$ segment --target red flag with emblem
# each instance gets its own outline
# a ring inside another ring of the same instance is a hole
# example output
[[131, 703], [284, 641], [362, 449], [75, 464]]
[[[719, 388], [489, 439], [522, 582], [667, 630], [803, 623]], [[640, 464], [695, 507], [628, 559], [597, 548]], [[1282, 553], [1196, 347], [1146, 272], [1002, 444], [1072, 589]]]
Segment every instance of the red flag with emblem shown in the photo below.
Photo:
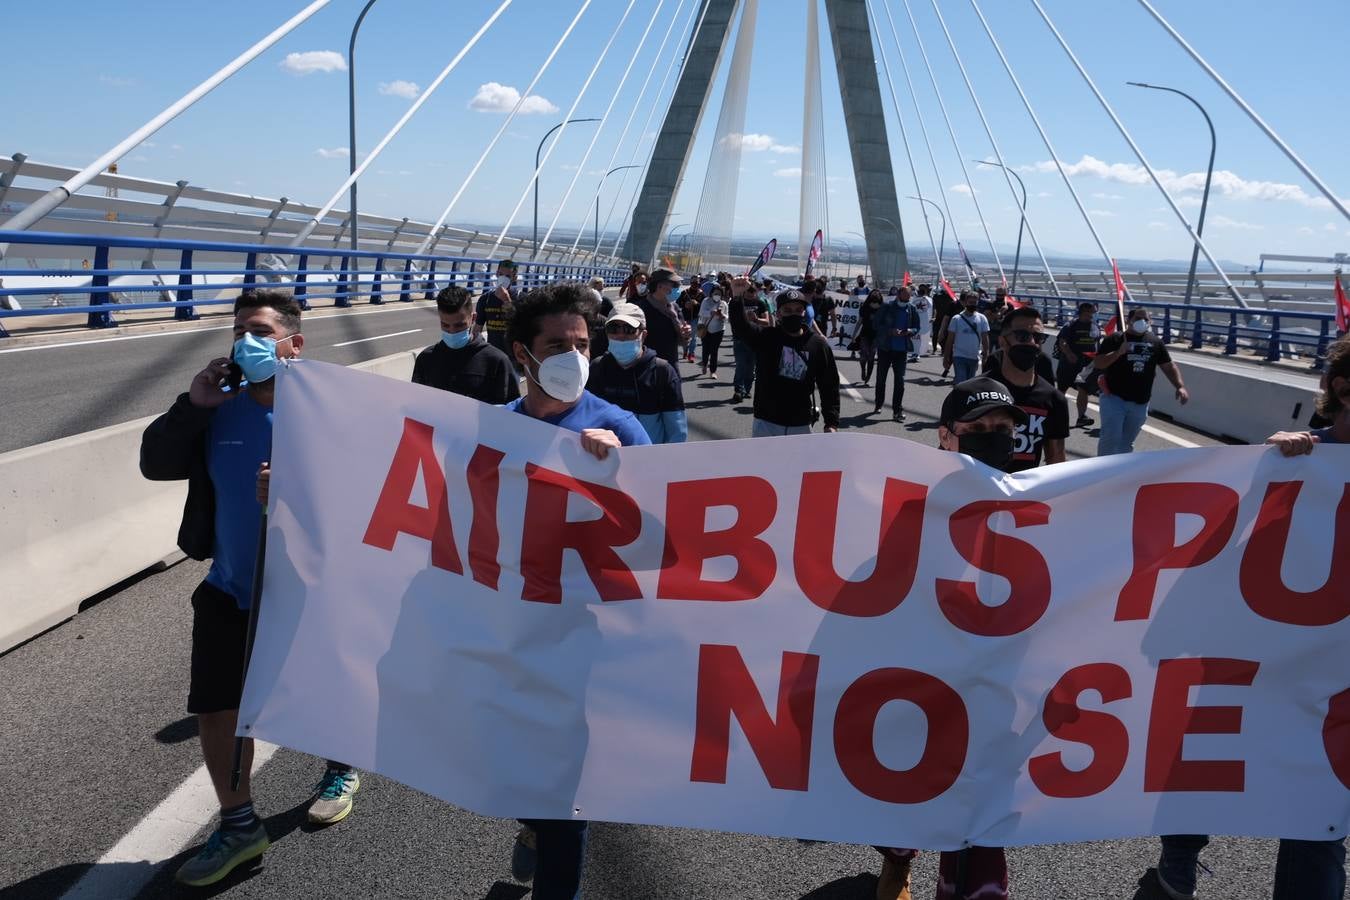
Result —
[[1350, 302], [1343, 287], [1339, 271], [1335, 277], [1336, 323], [1338, 332], [1344, 333], [1350, 330]]

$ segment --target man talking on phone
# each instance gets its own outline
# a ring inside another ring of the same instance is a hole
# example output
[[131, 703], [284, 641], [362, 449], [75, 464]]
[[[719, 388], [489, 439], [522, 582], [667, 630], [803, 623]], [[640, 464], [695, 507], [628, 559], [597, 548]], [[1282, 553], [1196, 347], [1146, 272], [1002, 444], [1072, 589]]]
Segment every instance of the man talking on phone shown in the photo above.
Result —
[[[151, 481], [188, 480], [188, 491], [177, 544], [192, 559], [213, 561], [207, 575], [192, 595], [193, 621], [188, 711], [197, 717], [203, 757], [221, 808], [220, 825], [201, 850], [178, 870], [177, 881], [194, 887], [219, 883], [236, 867], [263, 854], [270, 840], [253, 806], [250, 783], [253, 740], [245, 741], [238, 789], [230, 788], [234, 738], [241, 695], [252, 583], [263, 509], [258, 497], [259, 473], [270, 459], [275, 378], [281, 360], [299, 357], [305, 341], [300, 332], [301, 309], [290, 293], [262, 290], [243, 294], [236, 303], [232, 355], [211, 360], [169, 410], [149, 425], [142, 436], [140, 472]], [[332, 824], [348, 816], [359, 780], [356, 770], [342, 763], [329, 761], [307, 815], [313, 824]]]

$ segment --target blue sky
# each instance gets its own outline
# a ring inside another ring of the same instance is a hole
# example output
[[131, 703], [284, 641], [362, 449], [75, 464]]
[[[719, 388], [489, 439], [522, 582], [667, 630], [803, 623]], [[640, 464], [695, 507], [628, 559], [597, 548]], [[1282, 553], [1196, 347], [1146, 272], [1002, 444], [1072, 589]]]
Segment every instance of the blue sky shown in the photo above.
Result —
[[[7, 10], [0, 151], [58, 164], [84, 165], [306, 4], [299, 0], [237, 0], [227, 3], [139, 0], [134, 7], [77, 0], [51, 0]], [[1188, 90], [1210, 109], [1218, 134], [1218, 177], [1208, 212], [1207, 241], [1217, 257], [1252, 264], [1262, 251], [1317, 255], [1350, 250], [1350, 225], [1133, 0], [1043, 0], [1044, 5], [1174, 192], [1187, 216], [1196, 215], [1210, 140], [1197, 111], [1181, 97], [1124, 86], [1131, 79]], [[346, 177], [346, 72], [333, 65], [342, 54], [361, 0], [337, 0], [122, 161], [123, 173], [321, 204]], [[1350, 196], [1350, 126], [1343, 61], [1350, 23], [1336, 0], [1275, 4], [1262, 0], [1156, 0], [1157, 7], [1341, 196]], [[362, 179], [363, 210], [435, 220], [504, 119], [501, 101], [526, 85], [583, 0], [517, 0]], [[1190, 241], [1027, 0], [985, 0], [984, 7], [1063, 160], [1075, 164], [1075, 184], [1111, 251], [1119, 257], [1178, 259], [1189, 257]], [[758, 136], [743, 155], [736, 234], [796, 239], [803, 85], [799, 49], [806, 35], [806, 0], [762, 0], [745, 133]], [[501, 0], [378, 0], [358, 43], [359, 147], [371, 149]], [[1025, 170], [1029, 216], [1046, 252], [1094, 254], [1095, 246], [1041, 143], [966, 0], [938, 0], [1008, 162]], [[518, 116], [451, 216], [453, 222], [501, 223], [526, 189], [538, 138], [567, 111], [629, 0], [595, 0], [537, 88], [532, 114]], [[890, 0], [942, 174], [935, 179], [882, 15], [882, 49], [890, 57], [925, 196], [945, 190], [961, 240], [973, 251], [989, 248], [899, 0]], [[570, 227], [587, 218], [601, 167], [628, 163], [648, 110], [644, 104], [625, 143], [614, 149], [649, 68], [657, 66], [647, 105], [679, 42], [656, 46], [680, 0], [668, 0], [559, 221]], [[829, 41], [822, 46], [831, 228], [842, 242], [861, 226]], [[928, 0], [910, 0], [966, 158], [993, 155]], [[658, 0], [638, 0], [576, 115], [600, 116], [610, 100]], [[570, 128], [544, 173], [540, 217], [547, 227], [594, 134], [592, 124]], [[1018, 214], [999, 171], [971, 166], [970, 177], [1000, 252], [1016, 241]], [[693, 222], [720, 98], [719, 78], [671, 222]], [[900, 196], [915, 193], [883, 76], [888, 131]], [[902, 200], [902, 218], [911, 247], [927, 243], [917, 203]], [[607, 212], [623, 173], [610, 178], [601, 204]], [[686, 0], [675, 29], [679, 33], [694, 0]], [[516, 223], [529, 224], [528, 201]]]

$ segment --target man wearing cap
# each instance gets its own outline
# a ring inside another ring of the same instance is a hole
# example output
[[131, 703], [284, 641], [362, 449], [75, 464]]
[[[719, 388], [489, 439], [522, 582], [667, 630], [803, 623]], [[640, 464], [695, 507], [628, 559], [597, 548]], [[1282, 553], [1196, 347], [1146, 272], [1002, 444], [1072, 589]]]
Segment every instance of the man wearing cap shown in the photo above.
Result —
[[[754, 419], [752, 437], [808, 434], [817, 418], [823, 418], [825, 432], [834, 432], [838, 428], [840, 405], [839, 377], [833, 354], [827, 341], [817, 332], [807, 327], [805, 313], [809, 301], [801, 291], [789, 288], [776, 297], [778, 326], [765, 327], [745, 311], [745, 340], [755, 353], [758, 378], [754, 393]], [[748, 278], [733, 279], [733, 297], [743, 298], [750, 287]], [[820, 398], [819, 410], [816, 405], [817, 391]]]
[[[1013, 471], [1015, 433], [1019, 427], [1025, 427], [1028, 418], [1002, 383], [987, 377], [979, 377], [955, 385], [944, 400], [939, 417], [938, 440], [940, 449], [960, 453], [998, 472]], [[937, 896], [941, 900], [1008, 900], [1008, 866], [1003, 848], [973, 846], [963, 851], [945, 851], [941, 852]], [[876, 900], [911, 900], [910, 869], [918, 850], [876, 847], [884, 858], [876, 892]]]
[[509, 318], [517, 297], [516, 284], [519, 269], [512, 259], [504, 259], [498, 263], [494, 284], [478, 298], [476, 307], [473, 335], [475, 341], [485, 330], [488, 343], [510, 357], [511, 355], [506, 335]]
[[647, 325], [646, 345], [678, 372], [679, 346], [682, 341], [686, 340], [690, 332], [689, 326], [683, 322], [674, 306], [683, 291], [682, 279], [670, 269], [658, 268], [651, 273], [647, 280], [647, 294], [637, 298], [635, 303], [643, 312]]
[[586, 387], [587, 391], [635, 415], [654, 444], [686, 442], [688, 432], [681, 380], [675, 369], [644, 344], [646, 333], [646, 317], [639, 306], [625, 303], [616, 305], [603, 325], [608, 344], [607, 352], [597, 358], [591, 366]]

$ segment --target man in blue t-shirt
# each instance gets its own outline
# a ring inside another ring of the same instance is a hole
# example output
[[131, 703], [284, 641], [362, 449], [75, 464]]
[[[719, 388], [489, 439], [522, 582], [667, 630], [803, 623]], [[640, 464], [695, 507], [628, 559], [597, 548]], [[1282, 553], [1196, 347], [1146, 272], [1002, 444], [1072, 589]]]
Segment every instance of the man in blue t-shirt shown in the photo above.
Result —
[[[561, 282], [523, 295], [513, 309], [507, 333], [512, 355], [528, 381], [526, 396], [506, 404], [505, 408], [578, 433], [582, 448], [600, 459], [606, 459], [611, 449], [652, 443], [635, 415], [585, 391], [590, 365], [590, 335], [589, 318], [593, 304], [583, 285]], [[571, 900], [579, 891], [587, 824], [584, 820], [523, 820], [513, 848], [511, 863], [512, 874], [518, 881], [534, 882], [531, 896], [537, 900]]]
[[[230, 787], [234, 740], [244, 671], [253, 577], [264, 505], [260, 502], [271, 452], [274, 379], [280, 360], [298, 357], [305, 341], [300, 333], [300, 307], [290, 293], [262, 290], [244, 294], [235, 304], [234, 344], [231, 356], [211, 360], [169, 410], [148, 426], [143, 436], [140, 459], [141, 473], [150, 480], [188, 480], [188, 493], [178, 537], [179, 546], [190, 558], [213, 561], [206, 577], [192, 596], [193, 622], [188, 712], [196, 715], [203, 756], [221, 807], [221, 824], [200, 852], [178, 869], [178, 882], [199, 887], [222, 881], [235, 867], [264, 853], [270, 840], [253, 806], [249, 776], [254, 742], [245, 740], [239, 788]], [[330, 760], [307, 815], [313, 824], [332, 824], [348, 816], [360, 780], [354, 768]]]

